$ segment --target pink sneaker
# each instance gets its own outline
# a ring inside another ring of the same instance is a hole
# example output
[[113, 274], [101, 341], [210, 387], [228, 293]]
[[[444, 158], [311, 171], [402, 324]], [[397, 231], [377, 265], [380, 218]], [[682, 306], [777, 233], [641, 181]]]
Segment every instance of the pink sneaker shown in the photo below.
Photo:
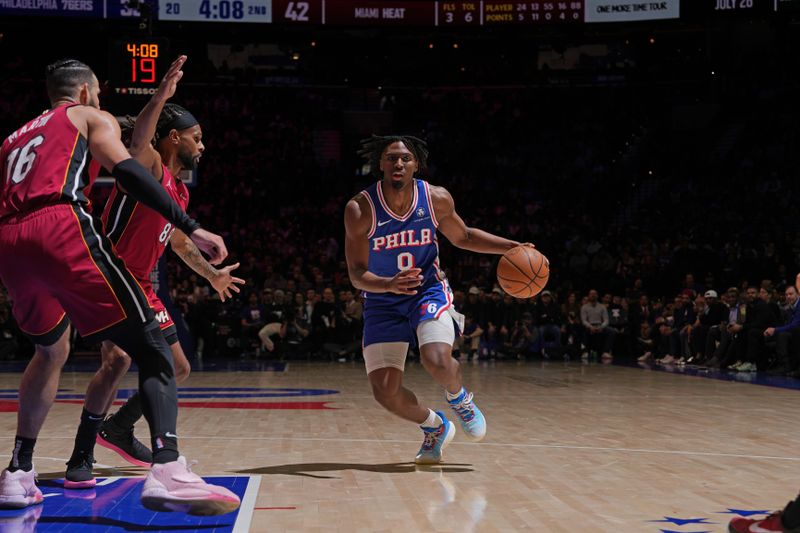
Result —
[[142, 491], [141, 500], [143, 505], [150, 510], [168, 512], [173, 511], [187, 513], [191, 515], [207, 516], [225, 514], [236, 510], [240, 504], [239, 498], [231, 491], [223, 487], [207, 484], [203, 479], [192, 472], [187, 465], [185, 457], [180, 456], [177, 461], [163, 464], [153, 464], [146, 478]]
[[26, 472], [21, 469], [11, 473], [8, 469], [4, 469], [0, 475], [0, 508], [24, 508], [28, 506], [41, 503], [43, 500], [43, 496], [41, 492], [35, 484], [35, 471]]

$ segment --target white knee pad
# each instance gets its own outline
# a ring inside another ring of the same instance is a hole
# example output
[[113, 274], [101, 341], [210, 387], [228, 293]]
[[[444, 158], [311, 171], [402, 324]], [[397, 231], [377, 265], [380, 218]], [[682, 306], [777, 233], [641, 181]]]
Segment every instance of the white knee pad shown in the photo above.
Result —
[[419, 324], [417, 328], [417, 335], [419, 347], [431, 343], [445, 343], [451, 346], [453, 345], [455, 338], [454, 320], [449, 312], [444, 312], [438, 318], [427, 320]]
[[406, 357], [408, 351], [409, 343], [405, 342], [388, 342], [371, 344], [363, 349], [363, 353], [367, 374], [383, 368], [396, 368], [403, 371]]

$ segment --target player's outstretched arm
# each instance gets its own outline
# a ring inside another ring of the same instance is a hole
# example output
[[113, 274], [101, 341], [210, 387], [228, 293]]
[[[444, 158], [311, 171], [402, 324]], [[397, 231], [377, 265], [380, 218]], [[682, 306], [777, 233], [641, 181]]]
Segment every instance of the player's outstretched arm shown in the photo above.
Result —
[[355, 288], [375, 293], [393, 293], [407, 295], [413, 295], [417, 293], [416, 289], [423, 281], [420, 268], [414, 268], [398, 272], [394, 277], [382, 277], [368, 271], [369, 255], [369, 241], [368, 236], [371, 228], [372, 218], [369, 206], [360, 194], [348, 202], [345, 211], [345, 252], [349, 276], [352, 284]]
[[239, 267], [239, 262], [220, 269], [217, 269], [206, 260], [192, 240], [179, 230], [176, 230], [170, 239], [170, 244], [174, 252], [191, 268], [198, 274], [207, 279], [218, 293], [222, 302], [228, 298], [232, 298], [232, 292], [240, 293], [238, 285], [245, 284], [245, 280], [232, 276], [231, 272]]
[[455, 210], [453, 198], [445, 188], [432, 186], [430, 188], [434, 211], [439, 224], [438, 229], [452, 244], [460, 248], [481, 253], [502, 254], [521, 243], [500, 237], [479, 229], [468, 227]]
[[109, 113], [86, 106], [76, 107], [68, 110], [70, 119], [87, 138], [91, 154], [98, 163], [109, 170], [121, 186], [136, 200], [156, 211], [182, 231], [191, 237], [198, 247], [212, 257], [221, 256], [223, 260], [228, 255], [221, 237], [199, 228], [199, 224], [188, 216], [146, 169], [132, 158], [120, 139], [120, 129], [116, 119]]
[[161, 176], [161, 157], [152, 144], [152, 140], [155, 135], [158, 119], [166, 103], [175, 93], [178, 81], [183, 77], [182, 67], [188, 57], [182, 54], [172, 63], [160, 84], [156, 92], [147, 103], [137, 117], [131, 140], [129, 151], [131, 155], [157, 177]]

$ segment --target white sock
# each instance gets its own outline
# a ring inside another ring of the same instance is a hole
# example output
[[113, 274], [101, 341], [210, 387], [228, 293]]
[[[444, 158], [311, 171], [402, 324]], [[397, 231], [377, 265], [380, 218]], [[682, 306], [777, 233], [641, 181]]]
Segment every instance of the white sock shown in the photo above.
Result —
[[449, 392], [450, 391], [446, 391], [446, 396], [447, 400], [451, 401], [456, 399], [460, 396], [465, 393], [465, 389], [462, 387], [458, 392], [454, 394]]
[[436, 428], [440, 426], [443, 422], [441, 418], [433, 411], [429, 409], [429, 415], [427, 419], [421, 424], [420, 423], [420, 427], [425, 428]]

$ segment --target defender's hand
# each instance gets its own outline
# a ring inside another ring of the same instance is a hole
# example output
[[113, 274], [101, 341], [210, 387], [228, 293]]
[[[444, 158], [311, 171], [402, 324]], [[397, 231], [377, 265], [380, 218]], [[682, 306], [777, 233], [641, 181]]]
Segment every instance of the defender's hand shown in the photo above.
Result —
[[232, 276], [230, 272], [239, 267], [239, 263], [237, 263], [223, 268], [219, 269], [216, 276], [210, 282], [213, 287], [218, 293], [222, 302], [226, 302], [226, 298], [232, 298], [231, 292], [240, 293], [240, 289], [236, 284], [245, 285], [245, 280]]

